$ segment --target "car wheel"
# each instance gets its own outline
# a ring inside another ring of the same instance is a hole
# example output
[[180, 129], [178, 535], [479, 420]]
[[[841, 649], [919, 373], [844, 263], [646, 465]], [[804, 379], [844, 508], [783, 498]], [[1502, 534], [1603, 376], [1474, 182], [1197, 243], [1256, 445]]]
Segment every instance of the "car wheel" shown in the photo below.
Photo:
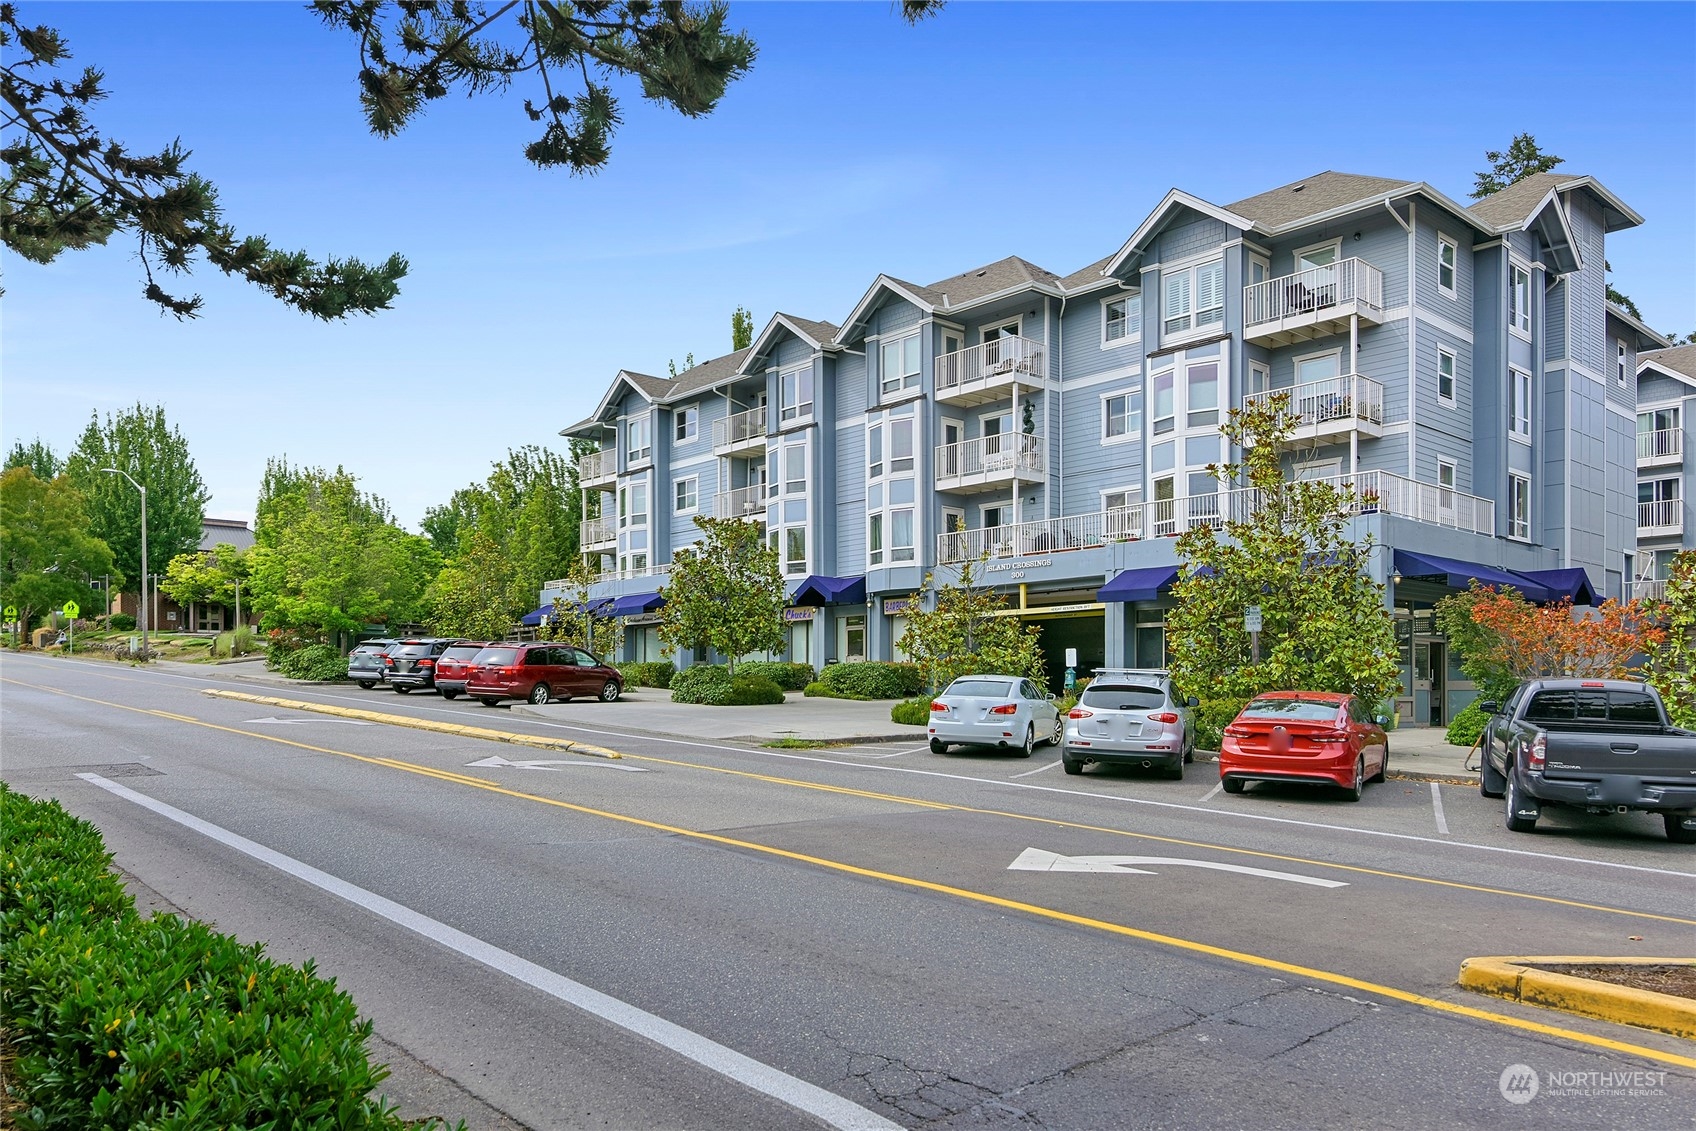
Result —
[[533, 705], [546, 705], [550, 700], [551, 696], [549, 687], [544, 683], [537, 683], [532, 689], [528, 697], [528, 702]]
[[400, 685], [394, 685], [393, 689], [398, 694], [406, 695], [410, 693], [411, 687]]
[[1246, 784], [1242, 779], [1231, 777], [1223, 777], [1221, 782], [1224, 792], [1231, 794], [1239, 794], [1243, 792]]
[[1511, 831], [1525, 833], [1534, 833], [1539, 814], [1534, 813], [1530, 817], [1519, 815], [1524, 800], [1521, 789], [1514, 775], [1510, 773], [1507, 777], [1505, 792], [1506, 827]]
[[949, 749], [949, 744], [935, 739], [931, 739], [929, 745], [930, 751], [934, 754], [942, 755], [947, 753]]
[[1185, 760], [1181, 758], [1176, 761], [1174, 765], [1166, 769], [1165, 775], [1168, 779], [1175, 780], [1182, 780], [1184, 776], [1184, 768]]
[[1366, 780], [1370, 783], [1382, 783], [1386, 781], [1388, 765], [1388, 750], [1386, 746], [1382, 755], [1382, 760], [1378, 769], [1371, 777]]
[[1064, 736], [1064, 716], [1057, 715], [1052, 733], [1046, 741], [1046, 745], [1057, 746], [1063, 742]]
[[1185, 749], [1183, 760], [1185, 764], [1193, 763], [1195, 759], [1195, 749], [1193, 744]]
[[1503, 797], [1506, 785], [1503, 775], [1494, 769], [1487, 752], [1481, 755], [1479, 790], [1483, 798], [1498, 799]]
[[1062, 752], [1062, 766], [1065, 773], [1069, 775], [1080, 775], [1083, 773], [1084, 765], [1082, 761], [1073, 758]]
[[499, 705], [500, 699], [493, 697], [479, 697], [482, 704], [486, 707], [495, 707]]
[[1019, 758], [1029, 758], [1032, 752], [1036, 750], [1036, 723], [1025, 723], [1025, 744], [1019, 748]]
[[1696, 844], [1696, 829], [1688, 829], [1681, 827], [1684, 821], [1696, 815], [1689, 812], [1665, 812], [1662, 814], [1667, 838], [1670, 842], [1680, 844]]
[[1343, 796], [1346, 801], [1357, 802], [1362, 798], [1365, 776], [1365, 769], [1364, 754], [1357, 756], [1351, 785], [1343, 789]]
[[368, 690], [374, 688], [374, 681], [366, 681], [362, 680], [357, 682], [360, 688]]
[[440, 692], [443, 699], [450, 700], [456, 699], [460, 693], [458, 691], [444, 690]]
[[613, 702], [619, 699], [621, 692], [621, 688], [617, 681], [609, 680], [604, 683], [599, 696], [600, 700], [604, 702]]

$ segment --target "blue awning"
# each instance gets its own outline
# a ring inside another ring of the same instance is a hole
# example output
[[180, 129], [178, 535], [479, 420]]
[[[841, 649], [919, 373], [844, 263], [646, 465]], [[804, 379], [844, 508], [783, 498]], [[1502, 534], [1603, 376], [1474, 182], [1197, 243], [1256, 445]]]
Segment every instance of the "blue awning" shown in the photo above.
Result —
[[[518, 618], [518, 623], [535, 628], [554, 614], [554, 608], [551, 604], [543, 606]], [[607, 610], [612, 604], [612, 597], [598, 597], [586, 604], [580, 602], [570, 607], [581, 613], [592, 609], [599, 616], [612, 616]]]
[[1405, 577], [1426, 578], [1441, 578], [1444, 584], [1454, 589], [1466, 589], [1473, 581], [1496, 588], [1513, 587], [1531, 602], [1547, 602], [1560, 596], [1536, 578], [1510, 570], [1428, 554], [1396, 549], [1393, 554], [1393, 569]]
[[1571, 600], [1575, 606], [1598, 606], [1597, 595], [1590, 583], [1586, 570], [1575, 567], [1543, 570], [1524, 570], [1516, 572], [1548, 589], [1555, 600], [1566, 598]]
[[665, 599], [657, 592], [619, 596], [612, 601], [610, 612], [615, 616], [626, 616], [651, 612], [665, 604]]
[[534, 627], [538, 626], [552, 614], [554, 606], [550, 603], [532, 611], [520, 618], [520, 624], [527, 626]]
[[1153, 601], [1176, 580], [1179, 570], [1177, 566], [1162, 566], [1123, 570], [1098, 590], [1097, 599], [1103, 602]]
[[791, 605], [817, 605], [864, 604], [866, 600], [865, 580], [864, 576], [842, 578], [811, 574], [797, 588], [791, 599]]

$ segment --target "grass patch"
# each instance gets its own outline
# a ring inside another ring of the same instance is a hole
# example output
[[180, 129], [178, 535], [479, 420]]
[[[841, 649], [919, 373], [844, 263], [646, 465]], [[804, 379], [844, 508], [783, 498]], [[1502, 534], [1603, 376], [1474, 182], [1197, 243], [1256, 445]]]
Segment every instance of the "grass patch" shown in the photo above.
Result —
[[820, 739], [812, 739], [789, 737], [784, 737], [760, 744], [763, 748], [784, 749], [819, 749], [842, 744]]

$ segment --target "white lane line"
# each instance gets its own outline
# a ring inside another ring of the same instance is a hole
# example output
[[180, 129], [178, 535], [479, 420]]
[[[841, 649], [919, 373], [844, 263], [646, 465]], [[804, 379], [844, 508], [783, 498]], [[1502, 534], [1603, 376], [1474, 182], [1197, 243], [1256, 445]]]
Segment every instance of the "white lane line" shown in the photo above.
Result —
[[1221, 780], [1205, 795], [1198, 800], [1205, 802], [1210, 800], [1221, 792], [1223, 788], [1223, 781]]
[[1011, 776], [1015, 780], [1027, 777], [1052, 769], [1062, 763], [1058, 761], [1046, 764], [1035, 769]]
[[1439, 833], [1446, 836], [1449, 832], [1441, 796], [1439, 783], [1434, 781], [1429, 783], [1433, 803], [1436, 828]]
[[360, 907], [555, 998], [620, 1027], [837, 1128], [870, 1131], [900, 1131], [899, 1125], [838, 1095], [780, 1071], [671, 1022], [553, 972], [417, 912], [171, 806], [92, 773], [80, 773], [75, 776]]

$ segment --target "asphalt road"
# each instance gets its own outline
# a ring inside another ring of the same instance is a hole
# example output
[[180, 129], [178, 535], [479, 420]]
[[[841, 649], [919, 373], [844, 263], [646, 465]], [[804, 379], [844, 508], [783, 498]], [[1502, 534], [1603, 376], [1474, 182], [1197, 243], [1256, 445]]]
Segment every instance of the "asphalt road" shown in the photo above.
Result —
[[[1663, 839], [1658, 820], [1562, 817], [1528, 838], [1501, 828], [1500, 807], [1467, 788], [1389, 781], [1352, 806], [1319, 792], [1264, 786], [1228, 798], [1204, 772], [1175, 783], [1127, 772], [1064, 778], [1051, 755], [933, 755], [916, 744], [799, 752], [639, 735], [639, 706], [584, 703], [560, 722], [426, 696], [313, 687], [291, 697], [597, 742], [626, 754], [615, 762], [206, 697], [217, 682], [91, 662], [12, 655], [0, 662], [0, 778], [96, 822], [145, 903], [195, 916], [336, 978], [377, 1025], [377, 1054], [396, 1068], [389, 1090], [409, 1114], [444, 1113], [481, 1128], [1163, 1127], [1690, 1127], [1696, 1107], [1696, 1048], [1668, 1036], [1480, 998], [1452, 986], [1463, 958], [1491, 954], [1689, 955], [1696, 943], [1696, 855]], [[1539, 1073], [1541, 1092], [1528, 1103], [1508, 1102], [1502, 1074], [1518, 1064]]]

